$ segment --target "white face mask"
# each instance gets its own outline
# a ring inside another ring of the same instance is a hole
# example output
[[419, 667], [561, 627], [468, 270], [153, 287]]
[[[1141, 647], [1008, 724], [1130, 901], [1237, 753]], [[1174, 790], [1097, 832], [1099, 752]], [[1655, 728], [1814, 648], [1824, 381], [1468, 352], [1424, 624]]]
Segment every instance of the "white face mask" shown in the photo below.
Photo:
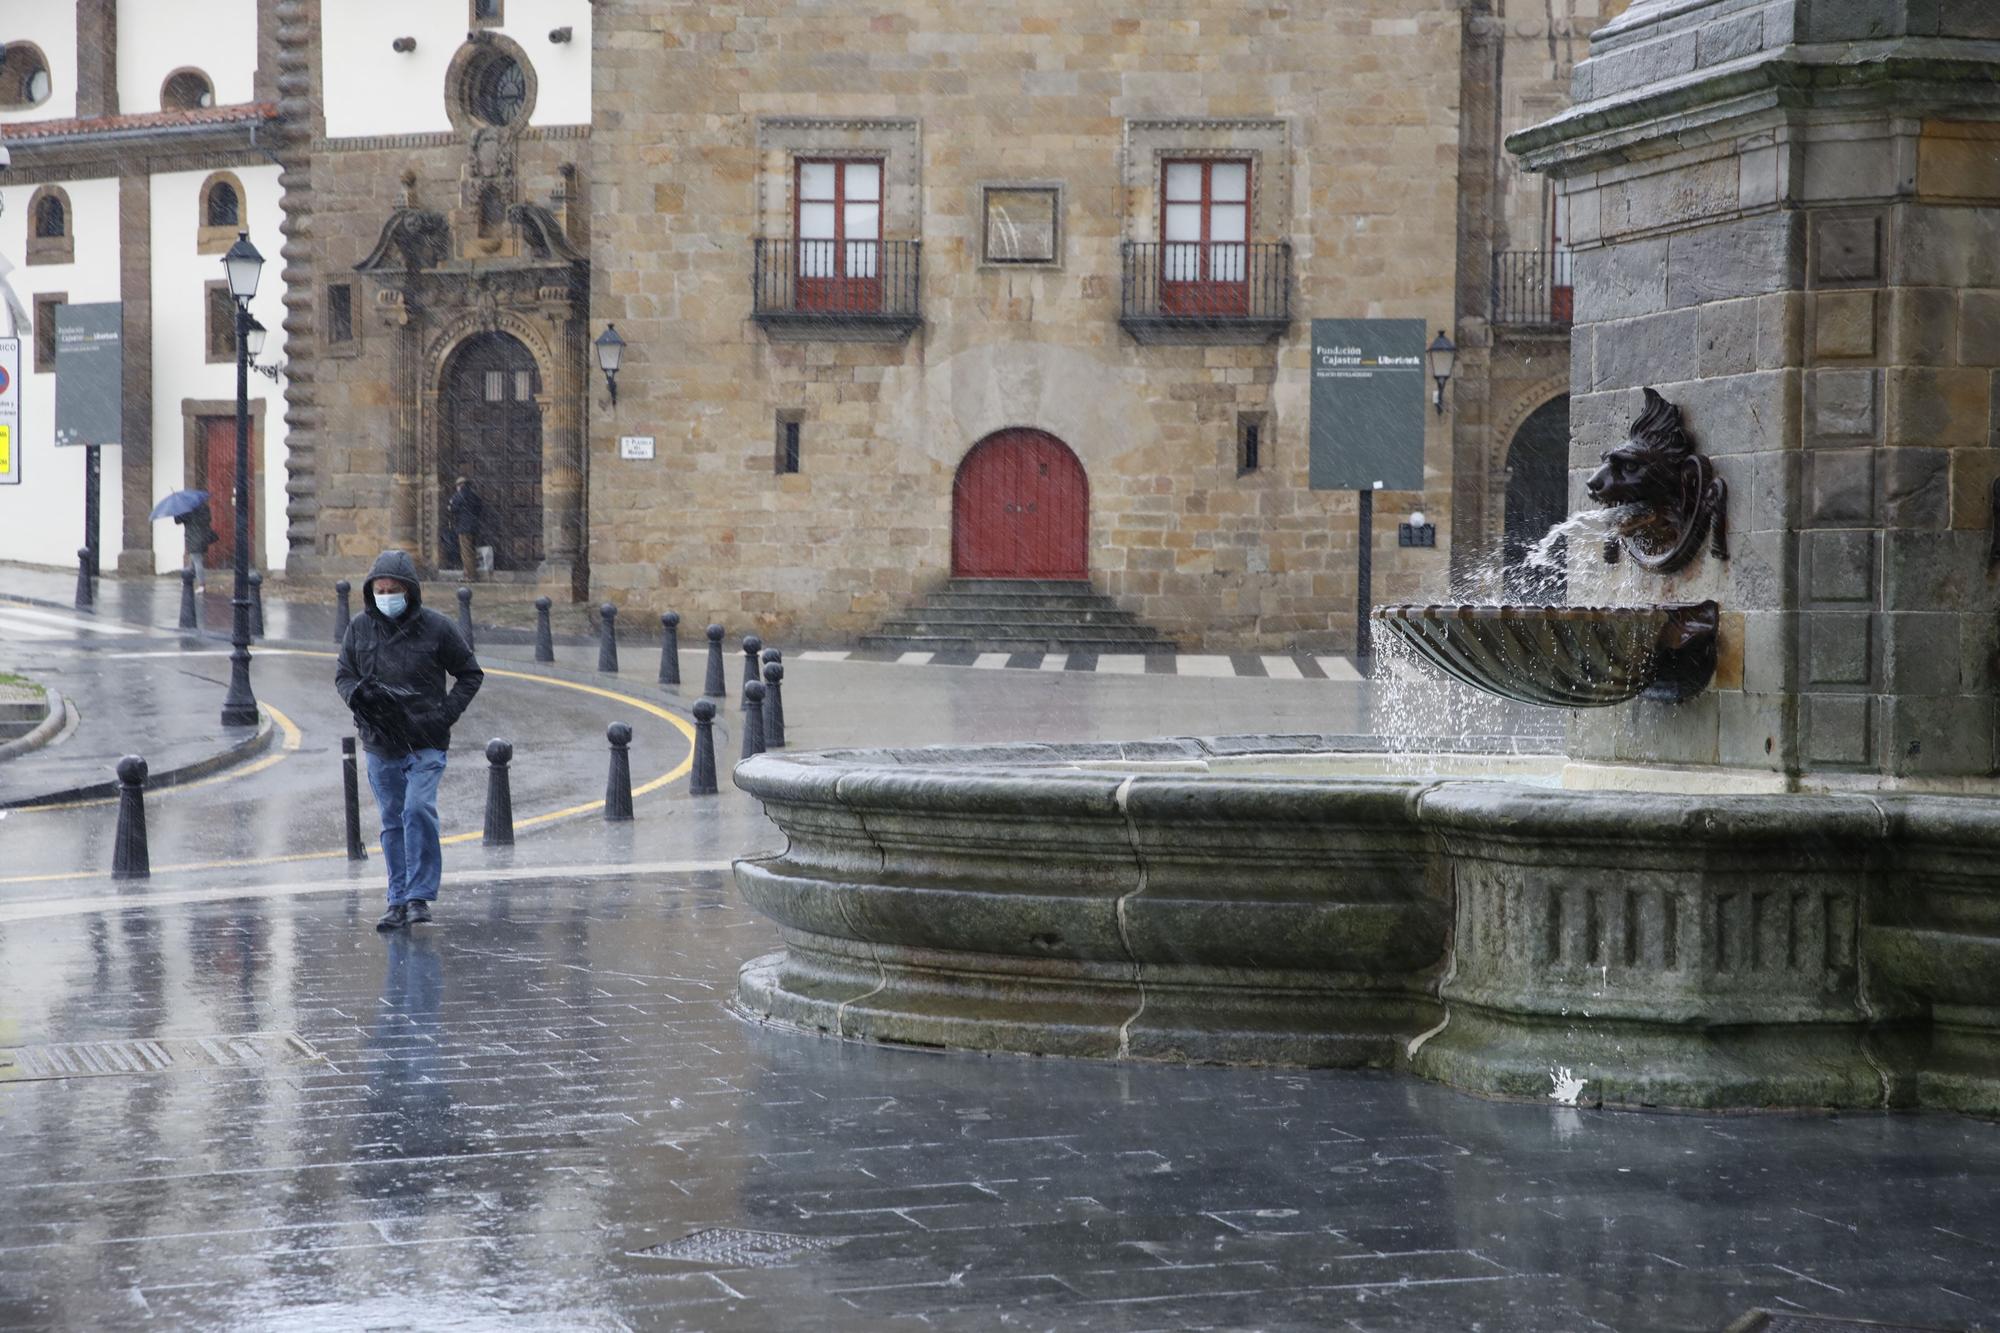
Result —
[[407, 608], [407, 597], [402, 593], [391, 593], [387, 594], [377, 594], [375, 600], [376, 607], [385, 615], [392, 619], [399, 618]]

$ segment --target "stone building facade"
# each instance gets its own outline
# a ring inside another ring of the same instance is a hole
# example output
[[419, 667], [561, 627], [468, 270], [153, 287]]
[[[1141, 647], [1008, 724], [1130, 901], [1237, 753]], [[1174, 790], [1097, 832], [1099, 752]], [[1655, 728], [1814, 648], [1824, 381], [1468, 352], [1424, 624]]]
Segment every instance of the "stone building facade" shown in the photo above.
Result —
[[[1492, 549], [1507, 522], [1506, 452], [1525, 421], [1563, 395], [1567, 329], [1558, 318], [1518, 329], [1495, 317], [1495, 251], [1556, 248], [1543, 186], [1503, 168], [1498, 135], [1559, 105], [1574, 42], [1619, 0], [1568, 0], [1560, 15], [1510, 16], [1510, 0], [1367, 0], [1324, 10], [1200, 0], [1134, 15], [1034, 0], [998, 8], [948, 0], [890, 6], [484, 0], [427, 8], [269, 0], [276, 18], [287, 219], [291, 574], [335, 578], [388, 542], [448, 564], [443, 495], [466, 473], [502, 514], [493, 575], [552, 594], [662, 608], [791, 641], [849, 642], [957, 573], [1084, 578], [1187, 648], [1340, 648], [1354, 641], [1357, 498], [1307, 481], [1311, 319], [1401, 317], [1453, 332], [1464, 351], [1442, 415], [1428, 415], [1423, 490], [1376, 497], [1375, 600], [1442, 595], [1455, 551]], [[625, 342], [615, 399], [591, 349], [609, 324]], [[1396, 523], [1420, 508], [1438, 525], [1437, 548], [1399, 546]], [[980, 496], [1012, 527], [974, 521]]]

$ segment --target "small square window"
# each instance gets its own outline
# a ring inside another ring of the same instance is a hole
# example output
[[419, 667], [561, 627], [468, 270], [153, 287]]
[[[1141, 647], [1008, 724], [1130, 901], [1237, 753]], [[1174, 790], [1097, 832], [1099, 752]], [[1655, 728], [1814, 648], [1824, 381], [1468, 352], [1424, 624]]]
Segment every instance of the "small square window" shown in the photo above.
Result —
[[476, 25], [496, 25], [504, 22], [503, 0], [469, 0], [469, 20]]
[[206, 360], [210, 363], [233, 362], [236, 355], [235, 328], [235, 302], [225, 281], [214, 281], [205, 284], [205, 336]]
[[355, 328], [353, 302], [353, 285], [346, 283], [328, 285], [326, 293], [326, 339], [329, 345], [336, 346], [353, 342], [355, 338]]
[[796, 409], [784, 409], [777, 412], [774, 466], [775, 473], [782, 475], [799, 473], [801, 469], [801, 445], [803, 412]]
[[986, 187], [984, 191], [984, 262], [999, 264], [1055, 264], [1059, 253], [1059, 191], [1052, 187]]
[[1240, 475], [1259, 471], [1268, 464], [1268, 425], [1265, 413], [1240, 413], [1238, 417], [1236, 451], [1237, 469]]
[[46, 293], [35, 296], [33, 305], [34, 371], [38, 373], [52, 373], [55, 368], [56, 346], [56, 322], [57, 310], [67, 299], [65, 293]]

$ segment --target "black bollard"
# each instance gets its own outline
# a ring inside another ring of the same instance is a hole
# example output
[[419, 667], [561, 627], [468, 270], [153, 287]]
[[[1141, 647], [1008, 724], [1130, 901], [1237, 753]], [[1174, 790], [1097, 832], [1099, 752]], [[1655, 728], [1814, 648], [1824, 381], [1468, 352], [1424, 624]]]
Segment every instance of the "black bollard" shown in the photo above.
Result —
[[[763, 646], [760, 638], [753, 634], [742, 639], [742, 650], [745, 656], [743, 679], [745, 685], [758, 681], [760, 676], [759, 657]], [[742, 706], [747, 709], [747, 699]]]
[[608, 821], [628, 821], [634, 819], [631, 786], [629, 747], [633, 729], [621, 722], [615, 722], [606, 729], [611, 752], [603, 817]]
[[459, 606], [458, 619], [458, 627], [468, 649], [474, 648], [474, 633], [471, 612], [472, 591], [470, 587], [461, 585], [457, 590], [456, 594]]
[[345, 632], [352, 617], [350, 597], [351, 585], [348, 580], [340, 580], [335, 583], [336, 599], [336, 622], [334, 632], [335, 643], [344, 643]]
[[709, 699], [697, 699], [693, 707], [696, 735], [689, 787], [689, 795], [716, 795], [718, 791], [713, 723], [717, 708]]
[[127, 755], [117, 762], [116, 771], [119, 783], [119, 804], [113, 856], [112, 878], [120, 879], [147, 878], [150, 874], [143, 791], [149, 769], [146, 761], [137, 755]]
[[708, 697], [718, 699], [726, 697], [726, 681], [723, 660], [722, 640], [725, 632], [722, 625], [712, 624], [707, 627], [706, 634], [709, 645], [705, 684], [703, 694]]
[[195, 572], [192, 566], [181, 569], [180, 574], [182, 587], [179, 611], [178, 629], [193, 630], [199, 628], [197, 605], [194, 591], [195, 583]]
[[763, 669], [766, 696], [763, 709], [764, 746], [765, 750], [780, 750], [786, 747], [781, 685], [784, 674], [782, 662], [767, 662]]
[[511, 742], [497, 738], [489, 741], [485, 752], [489, 762], [489, 771], [483, 840], [486, 845], [512, 845], [514, 841], [514, 827], [508, 766], [513, 752]]
[[359, 788], [355, 737], [342, 737], [341, 742], [347, 860], [362, 861], [367, 859], [366, 847], [362, 837], [360, 813]]
[[765, 751], [764, 726], [762, 706], [766, 688], [761, 682], [752, 680], [743, 686], [743, 740], [740, 758], [746, 760]]
[[616, 674], [619, 670], [615, 626], [617, 608], [612, 602], [604, 602], [599, 609], [602, 625], [600, 633], [599, 657], [597, 669], [601, 672]]
[[534, 660], [538, 662], [551, 662], [555, 661], [550, 621], [551, 599], [545, 595], [535, 598], [537, 617], [535, 635]]
[[262, 638], [265, 634], [264, 616], [262, 592], [263, 575], [259, 571], [251, 570], [248, 575], [250, 593], [251, 635], [255, 638]]
[[661, 653], [659, 671], [659, 683], [664, 686], [679, 686], [681, 682], [678, 660], [678, 638], [677, 629], [680, 619], [677, 612], [669, 611], [661, 615], [660, 620], [662, 628]]
[[94, 606], [94, 592], [92, 577], [90, 551], [87, 547], [78, 549], [78, 579], [76, 587], [74, 605], [78, 610], [91, 610]]

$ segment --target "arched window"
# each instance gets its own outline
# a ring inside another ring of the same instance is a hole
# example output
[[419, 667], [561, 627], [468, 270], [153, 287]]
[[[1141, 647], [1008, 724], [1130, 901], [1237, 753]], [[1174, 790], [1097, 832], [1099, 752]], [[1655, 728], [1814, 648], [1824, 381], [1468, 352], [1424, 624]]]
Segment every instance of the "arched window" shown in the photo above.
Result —
[[489, 184], [482, 190], [479, 201], [477, 233], [481, 239], [493, 239], [500, 236], [505, 213], [505, 204], [500, 188]]
[[30, 198], [27, 261], [30, 265], [72, 263], [74, 258], [73, 217], [70, 201], [65, 191], [54, 185], [44, 185]]
[[169, 111], [184, 111], [212, 107], [215, 102], [212, 81], [199, 69], [185, 68], [170, 74], [161, 88], [161, 109]]
[[239, 179], [227, 171], [214, 173], [204, 181], [199, 194], [197, 225], [197, 250], [204, 254], [225, 252], [235, 239], [238, 231], [246, 227], [247, 196]]
[[0, 60], [0, 109], [16, 109], [36, 106], [47, 100], [52, 90], [48, 61], [40, 49], [30, 42], [6, 42]]

